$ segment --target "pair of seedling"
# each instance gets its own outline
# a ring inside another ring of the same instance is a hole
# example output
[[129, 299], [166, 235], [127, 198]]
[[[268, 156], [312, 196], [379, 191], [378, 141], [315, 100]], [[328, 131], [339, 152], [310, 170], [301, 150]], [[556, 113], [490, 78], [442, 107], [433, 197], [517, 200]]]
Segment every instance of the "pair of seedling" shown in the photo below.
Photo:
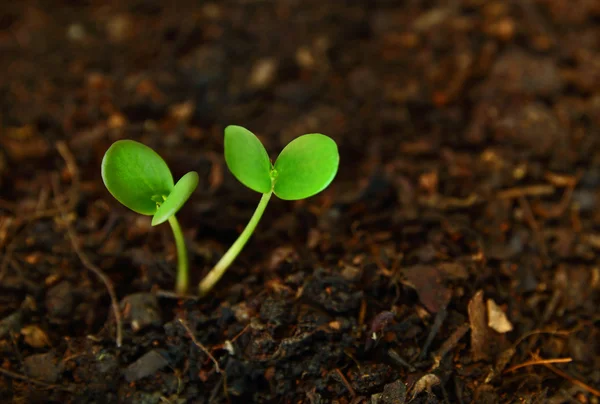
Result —
[[[247, 187], [262, 194], [259, 204], [249, 222], [238, 238], [199, 285], [199, 293], [202, 297], [212, 289], [241, 251], [255, 229], [273, 193], [283, 200], [297, 200], [307, 198], [321, 192], [331, 183], [338, 170], [339, 156], [336, 143], [330, 138], [321, 134], [306, 134], [295, 139], [286, 146], [273, 165], [261, 141], [251, 131], [239, 126], [229, 126], [225, 129], [224, 150], [226, 164], [235, 177]], [[176, 184], [166, 162], [151, 148], [132, 140], [119, 140], [108, 149], [103, 159], [101, 170], [104, 183], [111, 194], [121, 203], [137, 213], [153, 216], [151, 225], [155, 226], [168, 221], [174, 234], [178, 258], [178, 269], [175, 289], [178, 295], [187, 294], [189, 287], [189, 265], [184, 237], [175, 215], [197, 187], [199, 179], [196, 172], [188, 172]]]

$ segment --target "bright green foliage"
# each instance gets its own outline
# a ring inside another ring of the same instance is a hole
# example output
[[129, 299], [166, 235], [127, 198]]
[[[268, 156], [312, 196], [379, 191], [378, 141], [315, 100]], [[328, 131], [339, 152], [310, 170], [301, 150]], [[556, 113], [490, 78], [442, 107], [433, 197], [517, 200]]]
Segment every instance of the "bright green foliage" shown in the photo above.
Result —
[[151, 148], [133, 140], [119, 140], [108, 149], [103, 159], [101, 171], [103, 180], [110, 193], [125, 206], [138, 213], [146, 215], [155, 215], [151, 225], [157, 225], [167, 220], [179, 210], [187, 200], [198, 184], [198, 176], [196, 172], [187, 173], [175, 186], [170, 170], [164, 160]]
[[274, 193], [280, 198], [286, 200], [295, 200], [304, 199], [319, 193], [331, 183], [337, 172], [339, 164], [339, 157], [337, 145], [331, 138], [321, 134], [308, 134], [296, 138], [286, 146], [278, 157], [274, 166], [276, 175], [274, 179]]
[[260, 140], [251, 132], [239, 126], [228, 126], [225, 130], [225, 159], [230, 170], [238, 180], [251, 189], [261, 193], [266, 193], [272, 191], [280, 198], [286, 200], [295, 200], [307, 198], [320, 192], [328, 186], [336, 175], [339, 164], [339, 157], [337, 145], [331, 138], [321, 134], [309, 134], [301, 136], [295, 139], [286, 146], [277, 159], [274, 166], [270, 163], [268, 155]]
[[295, 200], [307, 198], [320, 192], [328, 186], [336, 175], [339, 164], [339, 157], [337, 145], [331, 138], [321, 134], [309, 134], [298, 137], [286, 146], [273, 166], [270, 162], [267, 152], [258, 138], [251, 132], [239, 126], [228, 126], [225, 130], [225, 159], [230, 170], [238, 180], [248, 187], [263, 194], [258, 206], [248, 224], [238, 238], [199, 285], [199, 294], [204, 297], [219, 280], [244, 247], [260, 220], [273, 193], [284, 200]]
[[160, 206], [154, 215], [152, 222], [153, 226], [163, 223], [177, 212], [189, 198], [197, 186], [199, 181], [198, 173], [194, 172], [188, 172], [177, 182], [165, 201]]
[[104, 183], [111, 194], [122, 204], [135, 212], [145, 215], [152, 215], [157, 211], [156, 196], [165, 197], [169, 195], [174, 186], [173, 177], [165, 161], [153, 150], [147, 146], [132, 140], [118, 140], [106, 152], [102, 162], [101, 172]]
[[272, 188], [270, 175], [271, 165], [268, 154], [259, 139], [251, 131], [239, 126], [232, 125], [225, 128], [224, 147], [224, 151], [226, 163], [233, 175], [243, 184], [254, 191], [262, 193], [268, 193]]
[[185, 175], [175, 184], [171, 172], [164, 160], [152, 149], [138, 142], [131, 140], [119, 140], [108, 149], [102, 161], [101, 172], [104, 183], [110, 193], [125, 206], [138, 213], [145, 215], [153, 215], [152, 226], [168, 221], [174, 233], [178, 257], [178, 270], [176, 282], [176, 292], [182, 295], [186, 293], [188, 288], [188, 266], [187, 251], [183, 234], [175, 216], [177, 212], [189, 198], [197, 186], [199, 180], [197, 172], [190, 172]]

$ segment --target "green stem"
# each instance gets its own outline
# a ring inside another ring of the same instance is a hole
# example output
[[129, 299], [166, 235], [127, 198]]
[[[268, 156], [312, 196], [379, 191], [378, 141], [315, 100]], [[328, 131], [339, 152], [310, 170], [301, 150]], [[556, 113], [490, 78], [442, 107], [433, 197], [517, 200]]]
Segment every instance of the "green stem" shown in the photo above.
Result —
[[180, 226], [174, 214], [168, 220], [173, 232], [175, 240], [178, 258], [178, 267], [175, 290], [178, 295], [183, 295], [187, 293], [188, 289], [188, 262], [187, 251], [183, 234]]
[[238, 238], [209, 273], [199, 284], [199, 292], [200, 296], [206, 295], [220, 279], [234, 260], [239, 254], [251, 236], [261, 218], [270, 199], [273, 191], [263, 194], [263, 195], [253, 215], [245, 228]]

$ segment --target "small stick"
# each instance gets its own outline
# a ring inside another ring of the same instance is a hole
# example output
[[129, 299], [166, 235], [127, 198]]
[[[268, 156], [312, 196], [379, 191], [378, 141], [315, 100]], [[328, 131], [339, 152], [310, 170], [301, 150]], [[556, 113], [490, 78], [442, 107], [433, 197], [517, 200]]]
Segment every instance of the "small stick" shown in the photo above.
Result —
[[535, 219], [530, 204], [524, 196], [519, 196], [519, 202], [523, 210], [527, 221], [533, 232], [541, 253], [543, 255], [544, 261], [547, 261], [548, 255], [548, 250], [542, 234], [541, 234], [539, 225]]
[[567, 358], [544, 359], [538, 359], [525, 362], [514, 366], [506, 370], [502, 373], [509, 373], [517, 370], [521, 368], [531, 366], [538, 365], [542, 365], [554, 363], [568, 363], [572, 361], [572, 358]]
[[195, 295], [182, 295], [172, 291], [164, 290], [157, 290], [154, 294], [158, 297], [171, 299], [192, 300], [199, 300], [200, 298], [199, 296]]
[[438, 333], [443, 323], [447, 316], [447, 311], [445, 307], [439, 311], [436, 315], [432, 326], [429, 334], [424, 344], [421, 352], [417, 359], [421, 360], [426, 356], [430, 346], [433, 340]]
[[[65, 204], [64, 211], [69, 212], [73, 210], [77, 204], [79, 185], [80, 185], [79, 172], [75, 158], [64, 141], [58, 141], [56, 145], [58, 152], [64, 160], [67, 167], [71, 175], [71, 186], [69, 192], [69, 198]], [[48, 217], [53, 217], [57, 215], [61, 215], [62, 213], [61, 209], [57, 207], [44, 210], [38, 210], [28, 215], [24, 216], [24, 221], [32, 221]]]
[[352, 397], [356, 397], [356, 393], [354, 389], [352, 387], [339, 368], [337, 368], [335, 369], [336, 373], [340, 376], [342, 382], [348, 390], [351, 396]]
[[541, 206], [538, 206], [534, 208], [536, 214], [545, 218], [546, 219], [550, 219], [557, 218], [563, 215], [564, 213], [569, 207], [575, 187], [575, 185], [569, 185], [566, 189], [561, 199], [558, 203], [553, 206], [549, 208], [545, 208]]
[[363, 298], [361, 302], [361, 304], [358, 317], [358, 323], [361, 327], [364, 324], [366, 315], [367, 305], [366, 299]]
[[1, 283], [5, 275], [8, 265], [12, 258], [13, 251], [17, 248], [17, 242], [20, 231], [17, 231], [10, 242], [6, 245], [3, 257], [0, 263], [0, 283]]
[[227, 390], [226, 373], [219, 379], [218, 383], [217, 383], [214, 387], [212, 391], [208, 402], [211, 404], [217, 402], [216, 398], [222, 387], [225, 397], [227, 397], [229, 403], [229, 399]]
[[434, 364], [433, 369], [435, 369], [439, 367], [441, 361], [445, 355], [457, 345], [460, 340], [470, 329], [470, 324], [466, 323], [458, 327], [442, 345], [433, 355]]
[[211, 162], [211, 168], [209, 174], [209, 190], [214, 193], [220, 187], [223, 182], [224, 177], [222, 164], [219, 157], [217, 153], [213, 152], [208, 152], [207, 155], [208, 160]]
[[513, 199], [528, 196], [540, 196], [551, 195], [555, 193], [556, 189], [553, 185], [542, 184], [540, 185], [534, 185], [522, 187], [512, 188], [507, 189], [499, 191], [496, 195], [500, 199]]
[[390, 348], [387, 353], [392, 360], [398, 364], [406, 368], [411, 372], [415, 372], [416, 368], [409, 363], [404, 359], [392, 348]]
[[230, 342], [235, 342], [240, 336], [244, 334], [251, 325], [249, 322], [241, 331], [230, 340]]
[[366, 399], [366, 397], [362, 396], [357, 396], [359, 397], [354, 397], [350, 402], [349, 404], [359, 404], [364, 401], [367, 402]]
[[67, 211], [72, 210], [76, 204], [78, 199], [78, 193], [80, 182], [79, 176], [80, 177], [78, 168], [75, 157], [69, 149], [67, 145], [64, 141], [58, 141], [56, 145], [58, 151], [61, 156], [64, 160], [67, 168], [71, 175], [71, 186], [69, 190], [69, 197], [67, 206], [71, 207]]
[[[546, 367], [553, 372], [585, 390], [597, 397], [600, 397], [600, 391], [572, 377], [559, 369], [548, 363], [541, 363]], [[535, 353], [531, 355], [536, 359], [541, 359]]]
[[73, 249], [81, 262], [85, 267], [96, 275], [104, 284], [109, 294], [116, 324], [116, 343], [117, 347], [121, 347], [122, 343], [122, 320], [117, 298], [111, 280], [106, 276], [102, 270], [93, 264], [79, 246], [78, 238], [72, 226], [68, 220], [65, 208], [59, 201], [59, 191], [58, 178], [55, 173], [52, 177], [52, 184], [55, 197], [55, 202], [59, 210], [61, 210], [61, 215], [65, 224], [68, 236], [69, 236]]
[[221, 373], [221, 370], [219, 365], [217, 361], [209, 351], [209, 350], [202, 345], [196, 338], [194, 334], [188, 325], [182, 318], [178, 319], [179, 322], [186, 330], [193, 343], [200, 349], [212, 360], [215, 365], [215, 369], [217, 373]]

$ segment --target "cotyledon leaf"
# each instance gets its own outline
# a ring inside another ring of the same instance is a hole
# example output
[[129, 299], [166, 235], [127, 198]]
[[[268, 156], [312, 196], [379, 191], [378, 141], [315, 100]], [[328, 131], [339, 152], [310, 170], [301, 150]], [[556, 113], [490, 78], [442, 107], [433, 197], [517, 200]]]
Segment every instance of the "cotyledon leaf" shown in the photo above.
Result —
[[232, 173], [242, 184], [255, 191], [262, 193], [270, 192], [272, 188], [272, 184], [270, 175], [271, 165], [269, 157], [264, 147], [258, 138], [250, 131], [240, 126], [230, 125], [225, 128], [224, 145], [224, 151], [226, 164]]
[[173, 189], [164, 202], [160, 206], [154, 215], [152, 222], [152, 226], [158, 225], [166, 221], [182, 207], [189, 198], [198, 185], [199, 179], [197, 172], [188, 172], [176, 183]]
[[280, 198], [286, 200], [295, 200], [307, 198], [320, 192], [330, 184], [338, 171], [339, 163], [339, 155], [337, 145], [333, 139], [322, 134], [306, 134], [295, 139], [286, 146], [276, 160], [274, 167], [274, 193]]
[[174, 186], [173, 177], [166, 163], [155, 151], [141, 143], [131, 140], [120, 140], [112, 144], [104, 155], [101, 167], [101, 174], [105, 185], [110, 193], [122, 204], [135, 212], [146, 215], [154, 215], [157, 209], [156, 202], [153, 198], [157, 196], [165, 196], [170, 194]]

